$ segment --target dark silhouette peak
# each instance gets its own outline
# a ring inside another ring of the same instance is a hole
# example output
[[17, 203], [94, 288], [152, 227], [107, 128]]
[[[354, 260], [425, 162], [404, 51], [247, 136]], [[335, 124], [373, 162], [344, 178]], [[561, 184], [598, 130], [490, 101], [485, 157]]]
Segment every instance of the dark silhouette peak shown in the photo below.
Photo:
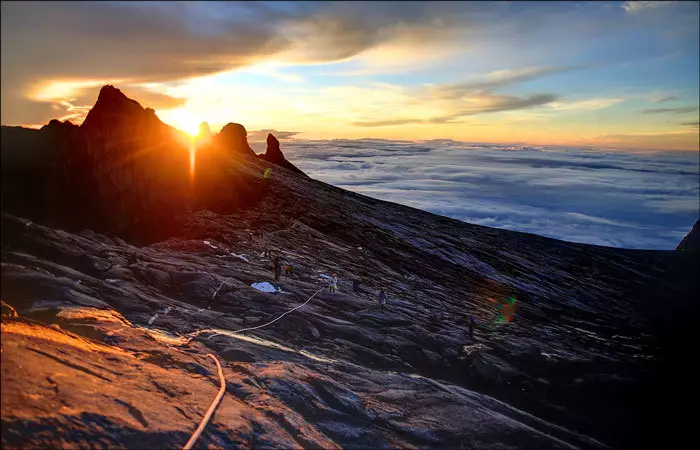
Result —
[[244, 126], [238, 123], [228, 123], [220, 130], [220, 135], [224, 136], [241, 138], [239, 137], [247, 137], [247, 132]]
[[247, 131], [243, 125], [236, 123], [229, 123], [223, 127], [218, 136], [220, 144], [225, 148], [231, 150], [236, 153], [251, 156], [255, 156], [255, 152], [250, 147], [247, 140]]
[[289, 169], [295, 172], [303, 174], [303, 172], [287, 160], [284, 156], [280, 148], [280, 142], [273, 134], [269, 133], [266, 140], [267, 144], [266, 154], [259, 156], [268, 162], [276, 164]]
[[112, 85], [104, 85], [100, 90], [98, 96], [98, 100], [105, 100], [111, 98], [127, 98], [120, 90]]
[[700, 218], [695, 223], [691, 230], [683, 239], [679, 244], [676, 249], [679, 250], [700, 250]]
[[283, 164], [283, 161], [287, 161], [284, 156], [280, 149], [280, 142], [273, 134], [269, 133], [266, 139], [267, 145], [267, 149], [265, 155], [265, 159], [271, 162], [279, 164]]
[[135, 110], [138, 106], [138, 110], [144, 110], [139, 103], [129, 98], [120, 90], [111, 85], [107, 85], [100, 89], [97, 101], [93, 109], [97, 107], [125, 109], [128, 108]]
[[268, 153], [272, 148], [272, 151], [277, 151], [281, 153], [279, 141], [273, 134], [269, 133], [266, 140], [267, 141], [267, 145]]
[[111, 85], [106, 85], [100, 90], [97, 101], [80, 127], [89, 131], [94, 132], [111, 134], [124, 127], [132, 129], [145, 124], [150, 125], [157, 123], [163, 125], [157, 117], [154, 110], [150, 108], [144, 108], [136, 101], [127, 97], [122, 91]]
[[41, 128], [41, 131], [57, 132], [60, 133], [69, 132], [74, 129], [76, 129], [79, 127], [68, 121], [62, 122], [57, 119], [52, 119], [49, 123]]

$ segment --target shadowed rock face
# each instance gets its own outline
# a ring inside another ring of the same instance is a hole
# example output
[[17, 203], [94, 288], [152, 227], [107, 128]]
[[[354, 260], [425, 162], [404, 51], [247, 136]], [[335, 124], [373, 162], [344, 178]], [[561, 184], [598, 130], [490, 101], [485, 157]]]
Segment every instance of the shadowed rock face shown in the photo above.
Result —
[[285, 159], [280, 149], [280, 144], [273, 134], [268, 134], [266, 139], [267, 145], [265, 156], [268, 161], [273, 162], [281, 162], [285, 160]]
[[691, 230], [677, 246], [677, 250], [700, 250], [700, 220], [697, 220]]
[[[219, 382], [207, 352], [220, 359], [228, 387], [223, 401], [197, 445], [206, 447], [431, 448], [606, 448], [675, 447], [673, 427], [682, 425], [684, 409], [675, 404], [695, 385], [686, 361], [694, 353], [700, 252], [626, 250], [563, 242], [534, 235], [482, 227], [351, 193], [286, 170], [276, 170], [265, 185], [259, 181], [269, 162], [211, 144], [197, 149], [197, 168], [191, 212], [179, 204], [178, 228], [165, 235], [170, 223], [143, 210], [139, 225], [165, 237], [138, 244], [129, 233], [106, 235], [108, 210], [85, 208], [82, 217], [106, 228], [89, 230], [84, 226], [65, 231], [48, 221], [65, 214], [66, 202], [58, 203], [46, 220], [8, 214], [3, 200], [2, 231], [2, 448], [90, 446], [172, 448], [184, 445], [216, 394]], [[118, 96], [112, 98], [140, 119], [138, 126], [114, 117], [95, 115], [89, 130], [76, 129], [57, 160], [34, 158], [52, 146], [32, 146], [46, 137], [45, 131], [8, 128], [13, 150], [24, 146], [36, 153], [26, 160], [6, 146], [4, 126], [2, 155], [13, 167], [48, 174], [81, 161], [104, 178], [114, 176], [95, 155], [104, 155], [117, 168], [124, 153], [137, 160], [143, 152], [164, 153], [177, 139], [131, 141], [141, 127], [169, 131]], [[159, 199], [137, 186], [161, 178], [151, 165], [139, 161], [132, 185], [115, 184], [94, 198], [120, 193], [114, 211]], [[274, 282], [272, 262], [277, 255], [294, 266], [293, 275], [280, 278], [281, 293], [263, 293], [251, 287], [252, 282]], [[517, 311], [510, 323], [499, 321], [498, 302], [516, 295]], [[316, 294], [307, 305], [267, 327], [234, 335], [230, 331], [265, 324]], [[177, 335], [209, 328], [225, 332], [210, 339], [207, 332], [187, 345]], [[4, 191], [6, 168], [3, 163], [3, 196], [19, 209], [22, 191]], [[329, 294], [323, 274], [338, 273], [338, 293]], [[388, 292], [385, 310], [376, 305], [380, 286]], [[47, 191], [35, 191], [33, 199], [48, 206]], [[468, 338], [470, 316], [478, 318], [473, 340]], [[105, 125], [110, 119], [126, 127], [117, 133]], [[189, 162], [189, 139], [179, 144]], [[361, 290], [352, 291], [353, 280], [361, 280]], [[176, 166], [188, 171], [189, 165], [175, 159]]]
[[231, 211], [259, 200], [257, 174], [228, 170], [231, 159], [240, 157], [241, 141], [247, 146], [244, 127], [229, 123], [220, 136], [225, 145], [198, 154], [195, 162], [196, 172], [191, 175], [190, 158], [193, 143], [188, 136], [161, 122], [152, 109], [145, 108], [112, 86], [106, 86], [101, 89], [96, 103], [80, 127], [53, 120], [39, 131], [12, 127], [2, 127], [3, 180], [3, 202], [8, 201], [4, 210], [70, 229], [88, 228], [121, 235], [139, 242], [151, 242], [177, 233], [179, 216], [189, 211], [206, 208], [219, 212]]
[[75, 130], [79, 128], [77, 125], [75, 125], [69, 121], [62, 122], [56, 119], [52, 119], [49, 123], [41, 128], [41, 131], [49, 132], [61, 136], [66, 137]]
[[255, 153], [250, 147], [247, 141], [247, 131], [242, 125], [235, 123], [229, 123], [223, 127], [218, 136], [218, 145], [237, 154], [254, 157], [257, 155]]
[[285, 158], [280, 148], [280, 144], [277, 138], [270, 133], [268, 135], [266, 140], [267, 144], [266, 153], [258, 156], [268, 162], [284, 167], [294, 172], [305, 175], [304, 173]]

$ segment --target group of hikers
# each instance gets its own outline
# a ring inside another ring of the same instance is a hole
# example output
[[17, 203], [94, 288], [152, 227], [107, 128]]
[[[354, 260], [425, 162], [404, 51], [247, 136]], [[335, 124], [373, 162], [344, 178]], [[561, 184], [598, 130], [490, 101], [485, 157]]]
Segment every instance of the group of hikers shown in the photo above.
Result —
[[[276, 255], [273, 261], [274, 277], [278, 282], [282, 272], [282, 259]], [[328, 280], [328, 289], [331, 294], [337, 292], [338, 278], [337, 273], [333, 273]], [[385, 289], [381, 287], [378, 296], [378, 302], [380, 306], [380, 309], [384, 309], [387, 301], [387, 295]], [[289, 262], [285, 262], [284, 265], [285, 276], [293, 276], [293, 265]], [[353, 290], [356, 292], [361, 292], [359, 285], [360, 285], [360, 280], [353, 280]], [[269, 255], [267, 247], [263, 255]]]
[[[280, 256], [275, 256], [273, 260], [274, 274], [275, 280], [278, 281], [282, 273], [282, 268], [283, 264]], [[337, 291], [338, 283], [338, 278], [337, 273], [332, 273], [328, 280], [328, 291], [331, 295]], [[468, 335], [470, 340], [474, 341], [474, 331], [477, 325], [476, 318], [475, 316], [471, 315], [468, 324]], [[380, 309], [384, 309], [387, 302], [387, 294], [383, 286], [381, 287], [378, 294], [378, 302]], [[284, 270], [285, 276], [292, 276], [293, 272], [293, 265], [288, 261], [284, 263]], [[353, 281], [353, 291], [358, 292], [364, 292], [360, 286], [361, 282], [358, 278]], [[264, 256], [269, 256], [269, 247], [266, 246], [264, 252]], [[511, 313], [511, 317], [506, 317], [505, 322], [510, 321], [510, 319], [514, 313]], [[514, 303], [513, 299], [510, 303]]]
[[[282, 264], [279, 256], [276, 256], [274, 260], [274, 276], [276, 281], [279, 281], [282, 269]], [[285, 276], [293, 276], [293, 266], [288, 262], [284, 263]]]

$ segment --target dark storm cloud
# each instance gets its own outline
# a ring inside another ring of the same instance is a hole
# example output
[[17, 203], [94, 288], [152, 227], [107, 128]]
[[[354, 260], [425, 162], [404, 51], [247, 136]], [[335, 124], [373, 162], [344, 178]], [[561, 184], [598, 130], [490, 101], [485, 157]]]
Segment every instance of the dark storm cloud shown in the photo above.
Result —
[[314, 178], [370, 196], [411, 206], [472, 223], [532, 233], [577, 242], [628, 248], [673, 249], [698, 217], [698, 161], [695, 152], [677, 152], [639, 153], [578, 148], [535, 147], [520, 145], [472, 144], [446, 140], [419, 142], [369, 140], [295, 141], [283, 145], [284, 155]]

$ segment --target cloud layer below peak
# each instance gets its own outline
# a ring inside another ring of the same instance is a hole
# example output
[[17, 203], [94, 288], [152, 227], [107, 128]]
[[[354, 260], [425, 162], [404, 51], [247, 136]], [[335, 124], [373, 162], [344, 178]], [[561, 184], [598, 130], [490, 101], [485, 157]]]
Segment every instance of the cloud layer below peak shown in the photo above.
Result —
[[317, 141], [294, 140], [283, 145], [285, 155], [311, 176], [334, 185], [373, 197], [406, 205], [476, 224], [537, 234], [569, 241], [608, 246], [641, 249], [673, 249], [690, 229], [700, 214], [698, 183], [699, 167], [697, 155], [690, 152], [668, 152], [648, 153], [609, 151], [588, 148], [536, 147], [522, 145], [472, 144], [448, 140], [418, 142], [364, 139]]

